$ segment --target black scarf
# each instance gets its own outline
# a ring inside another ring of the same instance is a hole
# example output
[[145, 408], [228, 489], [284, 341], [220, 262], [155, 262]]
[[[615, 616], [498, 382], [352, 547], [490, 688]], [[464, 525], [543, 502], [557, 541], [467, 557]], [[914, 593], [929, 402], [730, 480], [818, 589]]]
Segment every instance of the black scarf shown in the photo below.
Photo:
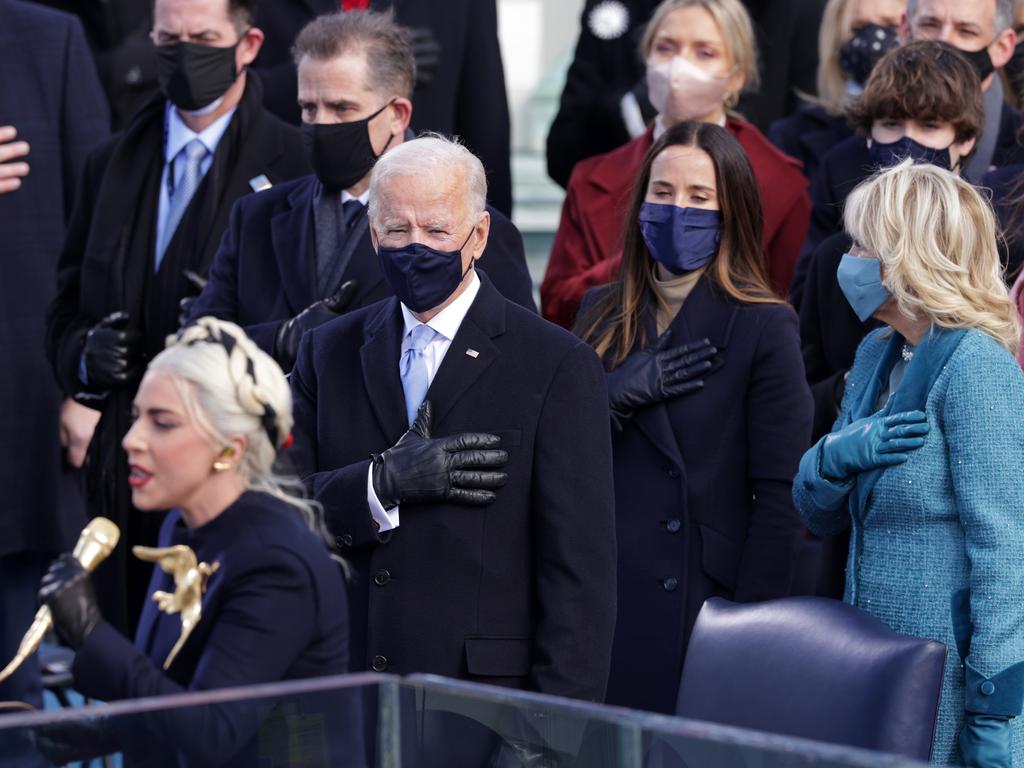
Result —
[[[255, 122], [266, 118], [262, 108], [262, 86], [250, 72], [244, 94], [214, 154], [212, 162], [165, 250], [159, 271], [154, 271], [159, 189], [163, 169], [166, 103], [162, 96], [151, 100], [138, 112], [113, 151], [97, 193], [92, 227], [101, 237], [117, 232], [106, 292], [107, 310], [124, 309], [130, 314], [131, 325], [142, 332], [147, 361], [164, 348], [166, 337], [177, 330], [178, 300], [194, 291], [183, 274], [187, 268], [205, 276], [217, 249], [232, 203], [249, 190], [249, 181], [267, 160], [246, 143]], [[89, 450], [87, 480], [89, 512], [108, 516], [122, 529], [122, 543], [97, 573], [105, 618], [130, 635], [146, 597], [145, 591], [151, 566], [136, 561], [130, 554], [131, 544], [154, 544], [163, 514], [137, 512], [131, 504], [127, 459], [119, 444], [131, 425], [130, 410], [136, 386], [111, 392], [104, 402], [102, 416]]]

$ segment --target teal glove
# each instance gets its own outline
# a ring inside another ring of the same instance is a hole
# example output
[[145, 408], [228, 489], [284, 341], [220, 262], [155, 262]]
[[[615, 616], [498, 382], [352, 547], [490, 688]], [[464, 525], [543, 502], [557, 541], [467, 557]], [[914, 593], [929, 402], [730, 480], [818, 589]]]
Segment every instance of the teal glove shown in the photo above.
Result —
[[828, 480], [842, 482], [863, 471], [902, 463], [908, 459], [909, 452], [920, 448], [929, 429], [924, 411], [911, 411], [884, 416], [871, 416], [860, 419], [840, 430], [826, 436], [821, 449], [820, 466], [821, 474]]
[[1009, 717], [966, 712], [965, 724], [959, 735], [960, 763], [968, 768], [1012, 768], [1012, 734]]

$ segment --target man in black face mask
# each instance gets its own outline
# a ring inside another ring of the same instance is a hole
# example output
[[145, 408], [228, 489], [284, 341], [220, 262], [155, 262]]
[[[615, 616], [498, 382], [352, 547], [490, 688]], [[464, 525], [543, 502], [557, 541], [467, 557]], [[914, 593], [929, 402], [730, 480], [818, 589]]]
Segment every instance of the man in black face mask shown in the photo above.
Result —
[[[352, 668], [405, 673], [426, 672], [578, 698], [601, 701], [606, 683], [615, 614], [615, 535], [612, 506], [610, 432], [603, 369], [595, 353], [568, 333], [505, 299], [475, 265], [486, 249], [492, 220], [484, 205], [486, 182], [481, 162], [466, 149], [449, 139], [425, 136], [389, 151], [376, 165], [370, 190], [369, 224], [385, 276], [396, 296], [313, 330], [303, 340], [292, 375], [296, 468], [325, 510], [327, 523], [357, 575], [351, 582]], [[424, 749], [434, 765], [481, 765], [481, 761]]]
[[[410, 138], [411, 96], [416, 70], [407, 35], [388, 14], [367, 11], [321, 16], [303, 28], [295, 44], [303, 138], [315, 173], [237, 203], [210, 273], [210, 282], [188, 312], [190, 320], [209, 314], [237, 323], [287, 370], [291, 369], [302, 334], [346, 311], [365, 306], [392, 294], [370, 240], [366, 209], [371, 172], [379, 157]], [[483, 265], [499, 291], [508, 298], [536, 311], [520, 234], [506, 217], [491, 209], [492, 231]]]
[[151, 568], [129, 556], [131, 545], [155, 543], [161, 516], [139, 513], [130, 504], [127, 460], [119, 444], [130, 423], [130, 405], [147, 360], [163, 348], [166, 337], [178, 328], [179, 301], [195, 290], [186, 274], [207, 272], [234, 202], [244, 194], [309, 172], [299, 133], [263, 110], [260, 84], [245, 71], [258, 52], [264, 35], [252, 25], [255, 0], [155, 0], [153, 32], [162, 94], [143, 107], [125, 130], [98, 147], [89, 157], [58, 269], [58, 295], [49, 309], [46, 350], [64, 392], [102, 412], [87, 460], [87, 495], [91, 513], [109, 516], [122, 528], [122, 543], [96, 574], [103, 611], [123, 631], [131, 633], [142, 606]]
[[985, 121], [977, 147], [964, 172], [965, 177], [977, 185], [986, 173], [994, 168], [1024, 162], [1024, 149], [1017, 139], [1022, 117], [1004, 98], [1002, 82], [995, 72], [1003, 68], [1013, 56], [1016, 38], [1013, 26], [1014, 0], [908, 0], [907, 9], [901, 27], [902, 40], [941, 40], [960, 50], [975, 68], [981, 80], [985, 113]]

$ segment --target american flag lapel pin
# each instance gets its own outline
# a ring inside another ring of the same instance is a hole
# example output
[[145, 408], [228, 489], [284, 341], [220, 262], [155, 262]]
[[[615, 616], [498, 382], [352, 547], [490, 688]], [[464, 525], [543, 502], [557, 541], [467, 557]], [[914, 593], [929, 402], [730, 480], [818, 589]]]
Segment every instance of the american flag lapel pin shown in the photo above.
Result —
[[466, 354], [472, 358], [478, 358], [479, 354], [477, 350], [471, 348], [467, 348]]

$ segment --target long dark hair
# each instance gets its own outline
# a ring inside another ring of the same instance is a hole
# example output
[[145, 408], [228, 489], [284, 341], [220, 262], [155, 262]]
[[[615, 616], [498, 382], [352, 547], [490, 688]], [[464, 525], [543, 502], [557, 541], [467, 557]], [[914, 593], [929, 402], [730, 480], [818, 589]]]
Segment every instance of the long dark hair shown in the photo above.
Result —
[[577, 322], [576, 329], [580, 337], [594, 348], [610, 368], [617, 367], [637, 345], [644, 346], [648, 343], [642, 320], [657, 301], [653, 288], [653, 262], [639, 228], [638, 215], [646, 195], [654, 159], [669, 146], [697, 147], [709, 155], [715, 167], [717, 197], [722, 216], [723, 228], [719, 252], [705, 273], [712, 284], [734, 299], [747, 303], [783, 303], [769, 288], [762, 247], [762, 211], [754, 173], [743, 148], [729, 132], [714, 124], [686, 121], [669, 128], [648, 151], [633, 191], [625, 225], [622, 263], [618, 278]]

